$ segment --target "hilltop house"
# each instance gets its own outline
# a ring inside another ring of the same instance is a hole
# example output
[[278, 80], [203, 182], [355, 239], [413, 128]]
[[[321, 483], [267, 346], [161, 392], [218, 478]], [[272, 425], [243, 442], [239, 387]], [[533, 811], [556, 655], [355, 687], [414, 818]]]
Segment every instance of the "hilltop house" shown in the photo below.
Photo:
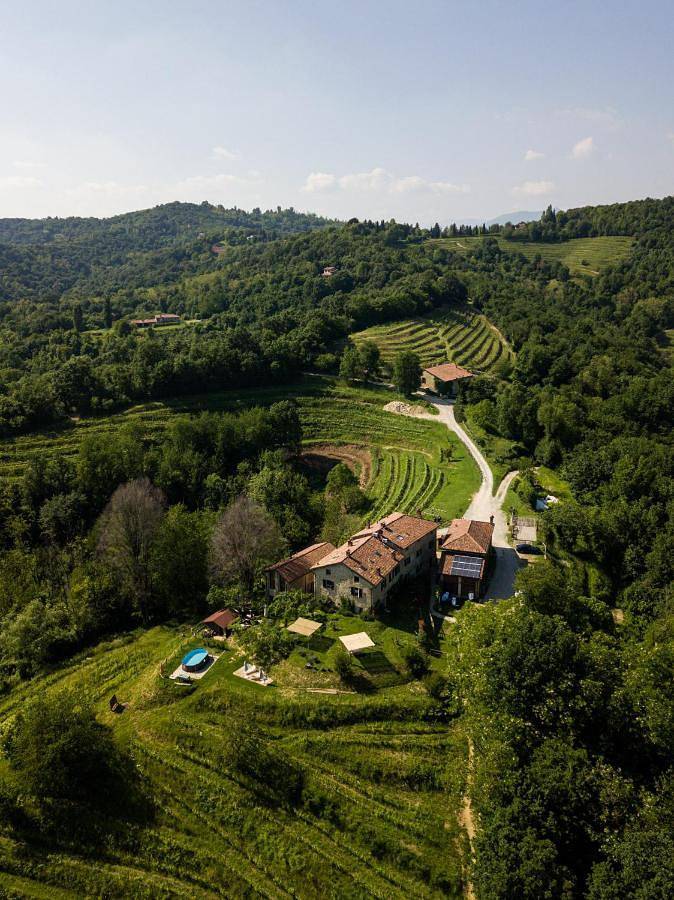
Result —
[[494, 528], [493, 515], [489, 522], [475, 520], [459, 519], [453, 520], [446, 536], [441, 545], [440, 580], [442, 589], [461, 599], [476, 599], [482, 595], [485, 584], [485, 574], [493, 551], [492, 542]]
[[336, 266], [326, 266], [322, 273], [322, 277], [330, 277], [334, 275], [337, 271]]
[[344, 599], [352, 603], [357, 611], [372, 610], [384, 604], [392, 589], [405, 578], [419, 576], [432, 571], [437, 563], [436, 550], [437, 524], [419, 517], [396, 512], [365, 528], [312, 566], [316, 594], [337, 603]]
[[271, 566], [265, 570], [266, 578], [266, 595], [268, 600], [272, 600], [276, 593], [288, 590], [300, 590], [306, 593], [314, 593], [314, 575], [312, 571], [312, 566], [336, 549], [334, 545], [328, 542], [314, 544]]
[[473, 373], [453, 363], [446, 363], [439, 365], [422, 369], [421, 387], [439, 395], [453, 397], [457, 396], [459, 383], [462, 379], [473, 378]]
[[131, 324], [136, 327], [141, 328], [156, 326], [161, 326], [174, 324], [178, 324], [181, 320], [180, 315], [164, 313], [160, 313], [151, 318], [143, 319], [138, 319], [132, 320]]

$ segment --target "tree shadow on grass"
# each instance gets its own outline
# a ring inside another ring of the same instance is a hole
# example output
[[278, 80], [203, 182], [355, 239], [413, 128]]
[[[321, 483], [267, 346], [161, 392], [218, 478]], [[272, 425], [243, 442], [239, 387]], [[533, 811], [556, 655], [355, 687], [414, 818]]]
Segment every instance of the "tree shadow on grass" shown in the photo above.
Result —
[[376, 650], [360, 655], [358, 659], [363, 669], [371, 676], [397, 674], [397, 671], [383, 652], [379, 650]]
[[334, 645], [334, 640], [324, 635], [314, 634], [308, 641], [306, 647], [313, 652], [322, 653], [326, 652]]

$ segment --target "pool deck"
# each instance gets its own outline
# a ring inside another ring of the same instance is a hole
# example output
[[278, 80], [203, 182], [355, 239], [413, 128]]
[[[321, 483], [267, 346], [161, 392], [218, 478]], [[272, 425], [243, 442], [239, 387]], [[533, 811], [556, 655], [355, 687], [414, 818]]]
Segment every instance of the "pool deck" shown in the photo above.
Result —
[[194, 672], [188, 672], [183, 669], [181, 663], [173, 673], [168, 678], [175, 680], [180, 676], [194, 680], [198, 680], [204, 677], [204, 676], [212, 667], [215, 664], [222, 654], [215, 655], [211, 654], [208, 662], [201, 670]]

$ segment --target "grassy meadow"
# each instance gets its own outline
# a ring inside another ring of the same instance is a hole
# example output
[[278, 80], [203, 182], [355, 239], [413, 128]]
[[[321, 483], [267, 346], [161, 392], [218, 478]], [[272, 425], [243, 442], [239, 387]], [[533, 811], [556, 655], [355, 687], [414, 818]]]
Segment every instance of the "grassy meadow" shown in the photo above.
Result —
[[[183, 897], [422, 898], [462, 896], [466, 839], [457, 822], [465, 781], [466, 741], [459, 721], [439, 719], [422, 684], [407, 677], [399, 662], [399, 647], [414, 640], [414, 622], [368, 622], [337, 614], [330, 616], [320, 642], [313, 650], [299, 639], [292, 657], [270, 671], [276, 683], [267, 689], [232, 676], [243, 659], [235, 646], [218, 647], [221, 656], [195, 688], [181, 688], [162, 676], [196, 640], [187, 628], [160, 627], [104, 643], [54, 672], [17, 687], [0, 700], [0, 728], [32, 697], [69, 687], [83, 691], [95, 704], [100, 720], [111, 727], [119, 744], [132, 752], [154, 811], [148, 822], [130, 822], [106, 845], [70, 848], [64, 835], [40, 845], [0, 833], [0, 892], [7, 897]], [[259, 740], [304, 780], [301, 795], [289, 803], [230, 763], [225, 744], [243, 718], [254, 725]], [[333, 673], [305, 669], [305, 656], [326, 661], [338, 634], [366, 628], [377, 644], [359, 660], [362, 688], [341, 693], [310, 693], [335, 683]], [[107, 701], [113, 692], [128, 706], [122, 714], [111, 713]]]
[[490, 372], [501, 362], [512, 356], [501, 336], [485, 317], [476, 313], [469, 305], [462, 308], [440, 311], [429, 316], [419, 317], [371, 327], [351, 335], [356, 346], [366, 340], [371, 340], [379, 347], [383, 364], [388, 370], [396, 354], [401, 351], [415, 351], [419, 356], [423, 366], [427, 366], [449, 361], [465, 366], [476, 372]]
[[118, 413], [80, 419], [61, 431], [35, 433], [0, 442], [0, 477], [19, 478], [32, 457], [58, 455], [75, 459], [82, 441], [89, 436], [101, 437], [130, 424], [141, 426], [148, 442], [156, 441], [177, 415], [209, 410], [233, 411], [256, 405], [266, 405], [288, 398], [295, 398], [299, 405], [306, 449], [316, 444], [355, 445], [369, 449], [372, 457], [372, 473], [366, 488], [377, 514], [383, 515], [396, 509], [416, 511], [449, 519], [462, 513], [479, 484], [479, 474], [470, 456], [458, 439], [440, 423], [400, 416], [384, 411], [383, 406], [398, 396], [385, 388], [362, 388], [346, 386], [330, 378], [307, 378], [299, 383], [271, 388], [255, 388], [140, 404]]
[[[539, 254], [544, 260], [561, 262], [568, 267], [572, 275], [585, 275], [596, 276], [604, 269], [621, 261], [628, 256], [633, 241], [631, 237], [618, 236], [587, 238], [578, 238], [559, 243], [546, 243], [509, 241], [499, 236], [495, 236], [503, 250], [518, 252], [531, 259]], [[481, 235], [473, 237], [464, 237], [432, 239], [429, 243], [460, 253], [467, 251], [484, 239]]]

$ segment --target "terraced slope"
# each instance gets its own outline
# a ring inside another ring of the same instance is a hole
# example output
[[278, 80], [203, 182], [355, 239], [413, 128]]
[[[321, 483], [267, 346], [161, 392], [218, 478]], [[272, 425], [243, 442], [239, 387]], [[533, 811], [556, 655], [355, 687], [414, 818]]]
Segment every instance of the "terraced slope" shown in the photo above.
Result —
[[427, 366], [448, 361], [455, 362], [477, 372], [492, 372], [499, 362], [512, 355], [501, 337], [484, 316], [477, 313], [469, 306], [436, 313], [432, 316], [415, 318], [371, 327], [351, 335], [356, 346], [366, 340], [373, 340], [380, 349], [382, 361], [388, 369], [399, 351], [410, 350], [418, 354], [423, 365]]
[[[518, 252], [531, 259], [538, 255], [548, 261], [559, 261], [567, 266], [572, 275], [585, 275], [596, 276], [604, 269], [620, 262], [628, 256], [634, 238], [618, 236], [587, 238], [578, 238], [558, 243], [546, 243], [510, 241], [495, 235], [503, 251]], [[432, 239], [428, 244], [444, 247], [458, 253], [464, 253], [485, 239], [481, 236], [469, 237], [446, 238]]]
[[[94, 703], [100, 720], [113, 728], [121, 745], [131, 748], [156, 810], [150, 822], [124, 822], [114, 838], [85, 852], [74, 852], [60, 832], [39, 842], [25, 841], [4, 824], [0, 828], [0, 893], [6, 897], [52, 898], [105, 897], [128, 898], [243, 897], [362, 898], [461, 898], [464, 889], [461, 860], [462, 837], [457, 819], [465, 777], [466, 743], [458, 723], [434, 722], [424, 690], [401, 673], [396, 687], [379, 689], [375, 675], [371, 694], [344, 696], [306, 693], [303, 678], [321, 679], [301, 666], [283, 688], [263, 689], [232, 676], [242, 659], [228, 649], [191, 695], [158, 676], [161, 659], [181, 654], [192, 639], [170, 628], [157, 628], [131, 639], [103, 645], [55, 673], [21, 685], [4, 695], [0, 704], [0, 726], [4, 727], [25, 701], [67, 685], [82, 690]], [[233, 716], [245, 716], [284, 760], [304, 775], [303, 795], [294, 803], [275, 802], [264, 787], [231, 765], [222, 740], [233, 727]], [[409, 641], [414, 629], [393, 624], [377, 633], [381, 659], [392, 669], [396, 642]], [[125, 713], [115, 716], [107, 706], [113, 692], [129, 703]]]
[[420, 508], [427, 514], [438, 515], [445, 521], [459, 515], [466, 507], [480, 482], [477, 469], [462, 444], [438, 422], [400, 416], [383, 410], [383, 406], [396, 397], [390, 391], [347, 387], [326, 378], [312, 378], [300, 383], [265, 389], [215, 393], [200, 397], [139, 405], [114, 415], [80, 420], [61, 432], [38, 433], [0, 442], [0, 477], [20, 479], [33, 457], [46, 458], [57, 455], [76, 461], [83, 441], [89, 437], [101, 439], [122, 428], [137, 428], [148, 443], [158, 440], [177, 413], [197, 413], [202, 410], [234, 410], [249, 406], [264, 406], [292, 396], [298, 403], [306, 446], [326, 444], [355, 445], [372, 450], [376, 469], [371, 475], [368, 491], [378, 512], [384, 514], [399, 509], [414, 511]]

